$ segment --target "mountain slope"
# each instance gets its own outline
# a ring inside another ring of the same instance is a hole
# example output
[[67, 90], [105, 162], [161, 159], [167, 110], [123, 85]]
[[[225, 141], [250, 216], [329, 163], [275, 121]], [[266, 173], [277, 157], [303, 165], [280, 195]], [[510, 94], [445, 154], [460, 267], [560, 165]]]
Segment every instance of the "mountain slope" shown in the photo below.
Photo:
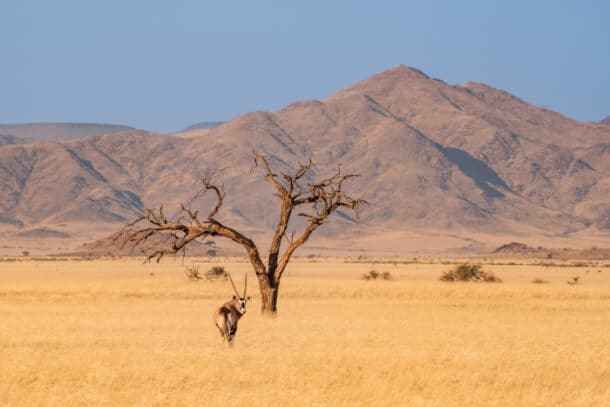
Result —
[[363, 211], [362, 223], [357, 224], [348, 216], [335, 218], [311, 243], [314, 248], [350, 247], [354, 250], [389, 253], [424, 252], [430, 235], [439, 249], [476, 250], [509, 240], [570, 242], [582, 245], [596, 244], [610, 235], [610, 126], [579, 122], [531, 105], [507, 93], [481, 84], [448, 85], [411, 68], [398, 66], [342, 90], [324, 100], [297, 102], [275, 112], [251, 112], [214, 128], [194, 129], [175, 138], [137, 131], [97, 136], [71, 141], [4, 146], [0, 151], [0, 222], [17, 231], [41, 226], [67, 233], [84, 220], [101, 228], [99, 233], [88, 233], [94, 238], [128, 220], [145, 207], [164, 203], [167, 211], [190, 198], [199, 176], [215, 171], [215, 178], [225, 186], [226, 198], [221, 217], [225, 221], [260, 237], [268, 235], [276, 223], [277, 203], [260, 173], [249, 176], [253, 148], [269, 156], [273, 164], [284, 171], [311, 156], [317, 161], [315, 177], [330, 173], [341, 162], [346, 171], [362, 174], [349, 189], [372, 204]]

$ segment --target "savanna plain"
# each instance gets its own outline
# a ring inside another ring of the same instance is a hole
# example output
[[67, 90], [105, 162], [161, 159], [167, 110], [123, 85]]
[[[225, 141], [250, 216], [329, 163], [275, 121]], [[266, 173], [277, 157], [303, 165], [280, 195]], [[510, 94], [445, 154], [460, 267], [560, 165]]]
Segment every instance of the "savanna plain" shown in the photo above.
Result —
[[[458, 260], [420, 259], [297, 259], [290, 264], [281, 284], [278, 316], [272, 319], [261, 317], [257, 282], [246, 259], [186, 258], [183, 265], [198, 265], [202, 271], [217, 265], [225, 267], [240, 288], [246, 271], [250, 274], [248, 313], [241, 319], [234, 346], [227, 348], [212, 321], [213, 311], [233, 294], [228, 281], [191, 281], [185, 277], [181, 259], [165, 259], [159, 264], [142, 264], [141, 259], [4, 259], [0, 264], [0, 405], [21, 406], [33, 405], [262, 406], [275, 405], [310, 406], [386, 405], [391, 406], [607, 406], [610, 402], [610, 265], [610, 261], [587, 262], [524, 260], [516, 261], [486, 260], [483, 267], [501, 278], [503, 283], [451, 283], [439, 281], [440, 274]], [[360, 276], [372, 269], [390, 273], [392, 280], [365, 281]]]

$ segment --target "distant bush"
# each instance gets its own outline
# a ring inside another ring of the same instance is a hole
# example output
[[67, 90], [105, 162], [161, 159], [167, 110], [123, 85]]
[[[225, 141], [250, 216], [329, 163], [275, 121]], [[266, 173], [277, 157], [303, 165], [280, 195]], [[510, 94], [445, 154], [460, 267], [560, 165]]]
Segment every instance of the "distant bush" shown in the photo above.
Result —
[[532, 279], [532, 284], [545, 284], [550, 283], [546, 280], [542, 279], [534, 279], [533, 281]]
[[594, 264], [589, 262], [579, 261], [571, 264], [571, 266], [576, 267], [583, 267], [594, 266]]
[[580, 277], [576, 276], [573, 276], [569, 281], [568, 279], [567, 284], [571, 285], [575, 285], [579, 284]]
[[444, 271], [440, 278], [441, 281], [453, 282], [457, 281], [460, 282], [501, 282], [502, 280], [495, 276], [493, 273], [484, 271], [481, 264], [469, 263], [462, 263], [450, 270]]
[[190, 267], [186, 267], [184, 272], [185, 272], [186, 277], [191, 280], [200, 280], [203, 278], [202, 277], [199, 270], [199, 266], [192, 266]]
[[362, 275], [362, 279], [365, 280], [375, 280], [379, 279], [386, 280], [391, 280], [392, 278], [391, 274], [389, 272], [385, 272], [381, 273], [373, 269]]
[[214, 266], [204, 274], [208, 280], [224, 279], [228, 279], [228, 275], [225, 270], [224, 267], [220, 266]]

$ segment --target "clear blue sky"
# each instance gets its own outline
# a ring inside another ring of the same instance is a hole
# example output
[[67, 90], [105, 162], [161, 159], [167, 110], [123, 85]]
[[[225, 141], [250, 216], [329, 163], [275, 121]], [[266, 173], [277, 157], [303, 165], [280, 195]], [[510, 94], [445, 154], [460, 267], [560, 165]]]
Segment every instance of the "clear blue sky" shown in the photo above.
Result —
[[515, 1], [258, 1], [63, 1], [0, 0], [0, 123], [43, 121], [74, 121], [118, 123], [165, 132], [176, 130], [198, 121], [224, 120], [251, 110], [273, 110], [296, 100], [324, 98], [342, 87], [398, 64], [413, 66], [450, 83], [483, 82], [508, 91], [528, 101], [581, 120], [597, 121], [610, 114], [610, 1]]

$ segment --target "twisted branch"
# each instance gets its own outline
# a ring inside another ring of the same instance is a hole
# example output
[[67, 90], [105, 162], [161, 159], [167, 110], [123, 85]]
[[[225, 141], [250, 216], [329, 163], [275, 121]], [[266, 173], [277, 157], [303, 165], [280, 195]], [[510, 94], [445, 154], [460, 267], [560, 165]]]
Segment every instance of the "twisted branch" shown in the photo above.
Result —
[[[273, 171], [266, 157], [254, 151], [254, 165], [251, 170], [255, 170], [261, 162], [266, 179], [274, 186], [281, 201], [279, 221], [275, 229], [270, 248], [268, 269], [275, 281], [280, 279], [292, 255], [297, 248], [306, 242], [313, 232], [321, 225], [326, 222], [328, 217], [339, 208], [347, 208], [355, 211], [357, 220], [359, 219], [361, 206], [368, 203], [365, 200], [351, 197], [342, 189], [345, 182], [358, 176], [354, 174], [342, 174], [340, 165], [336, 173], [329, 177], [316, 182], [304, 182], [304, 178], [312, 170], [314, 165], [311, 158], [304, 164], [300, 164], [296, 171], [291, 174], [281, 172], [277, 173]], [[307, 217], [309, 221], [300, 236], [296, 240], [293, 233], [289, 236], [285, 235], [294, 207], [310, 204], [310, 212], [300, 212], [298, 216]], [[282, 239], [286, 239], [288, 245], [283, 255], [280, 258], [280, 251]]]
[[[222, 236], [228, 238], [241, 245], [245, 248], [255, 269], [258, 274], [264, 274], [266, 270], [261, 260], [256, 246], [252, 240], [234, 229], [223, 224], [215, 218], [222, 206], [224, 195], [223, 189], [212, 183], [210, 179], [204, 177], [201, 181], [201, 189], [187, 205], [181, 205], [181, 216], [174, 220], [168, 219], [163, 210], [163, 205], [158, 210], [147, 208], [145, 214], [124, 226], [117, 238], [121, 243], [121, 247], [140, 248], [146, 255], [146, 263], [155, 258], [158, 263], [164, 255], [176, 254], [184, 250], [189, 243], [199, 238], [207, 236]], [[212, 191], [216, 200], [215, 205], [203, 221], [199, 216], [198, 211], [192, 211], [191, 204], [195, 199], [205, 196], [208, 191]], [[146, 243], [152, 236], [168, 235], [169, 247], [159, 248], [147, 248]]]

